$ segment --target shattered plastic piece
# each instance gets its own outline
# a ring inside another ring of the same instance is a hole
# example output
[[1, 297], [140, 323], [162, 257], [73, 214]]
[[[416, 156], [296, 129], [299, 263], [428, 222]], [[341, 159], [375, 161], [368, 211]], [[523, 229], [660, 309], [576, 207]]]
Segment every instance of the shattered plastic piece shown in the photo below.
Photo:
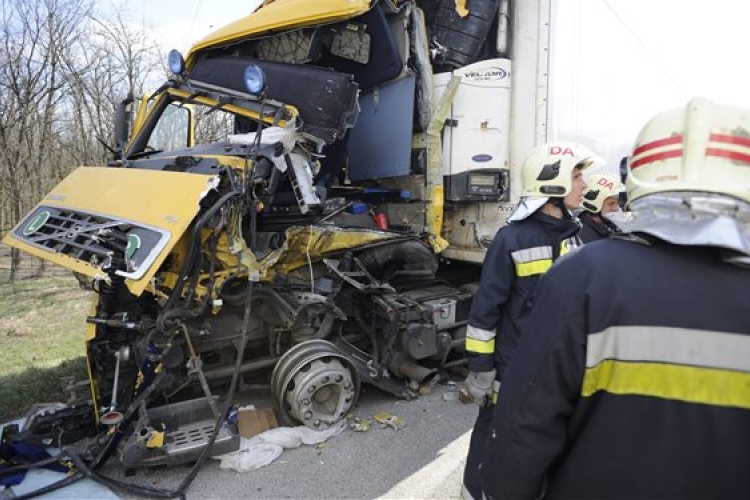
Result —
[[[261, 144], [266, 145], [280, 143], [283, 145], [285, 154], [291, 152], [294, 146], [299, 139], [298, 132], [295, 128], [291, 127], [284, 128], [274, 126], [263, 129], [261, 137]], [[253, 132], [244, 134], [230, 134], [228, 137], [230, 144], [252, 146], [257, 140], [257, 134]]]
[[387, 412], [380, 412], [373, 417], [380, 425], [384, 429], [389, 427], [395, 430], [405, 429], [406, 425], [400, 417], [392, 415]]
[[451, 402], [456, 400], [456, 393], [454, 392], [447, 392], [442, 395], [442, 397], [443, 401], [447, 402]]

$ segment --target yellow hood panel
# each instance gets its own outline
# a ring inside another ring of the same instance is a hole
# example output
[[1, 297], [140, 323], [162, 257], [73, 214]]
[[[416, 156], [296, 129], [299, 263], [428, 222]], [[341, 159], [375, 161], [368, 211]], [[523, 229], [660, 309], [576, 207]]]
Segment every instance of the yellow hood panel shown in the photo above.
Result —
[[262, 7], [255, 12], [228, 25], [212, 33], [192, 47], [187, 57], [187, 67], [192, 66], [192, 61], [196, 53], [207, 48], [234, 43], [247, 38], [272, 31], [284, 30], [344, 20], [366, 12], [370, 7], [370, 0], [277, 0]]
[[199, 209], [199, 203], [218, 182], [218, 176], [124, 168], [80, 167], [74, 171], [56, 187], [3, 239], [3, 243], [91, 277], [104, 277], [101, 254], [86, 250], [97, 247], [98, 239], [90, 236], [109, 229], [116, 229], [126, 235], [128, 248], [133, 247], [128, 259], [128, 270], [117, 273], [126, 277], [129, 289], [136, 295], [141, 294], [166, 257], [193, 220]]

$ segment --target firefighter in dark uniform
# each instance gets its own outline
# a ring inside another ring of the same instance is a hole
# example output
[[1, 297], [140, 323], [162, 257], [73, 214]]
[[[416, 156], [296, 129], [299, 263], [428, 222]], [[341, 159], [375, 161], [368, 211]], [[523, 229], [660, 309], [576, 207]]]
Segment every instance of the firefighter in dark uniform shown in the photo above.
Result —
[[582, 205], [584, 209], [578, 216], [582, 226], [578, 236], [584, 244], [598, 240], [608, 238], [620, 231], [617, 225], [609, 218], [609, 214], [620, 212], [619, 197], [621, 183], [616, 177], [605, 174], [596, 174], [586, 177], [587, 186]]
[[694, 99], [686, 106], [657, 115], [643, 128], [633, 150], [627, 184], [629, 207], [634, 217], [620, 225], [625, 235], [585, 246], [545, 274], [514, 360], [504, 376], [481, 470], [483, 491], [488, 499], [515, 498], [667, 498], [688, 499], [750, 498], [750, 363], [750, 110], [716, 105], [704, 99]]
[[459, 393], [462, 402], [479, 404], [480, 410], [472, 435], [463, 482], [463, 498], [481, 499], [479, 468], [495, 401], [495, 395], [504, 371], [514, 352], [518, 339], [518, 324], [523, 319], [530, 304], [531, 295], [540, 277], [557, 259], [579, 243], [575, 236], [581, 227], [570, 211], [581, 206], [585, 185], [582, 171], [599, 158], [586, 148], [572, 143], [556, 142], [537, 147], [526, 156], [522, 165], [523, 192], [521, 200], [508, 220], [509, 224], [499, 230], [485, 256], [479, 288], [473, 300], [466, 335], [466, 345], [469, 373]]

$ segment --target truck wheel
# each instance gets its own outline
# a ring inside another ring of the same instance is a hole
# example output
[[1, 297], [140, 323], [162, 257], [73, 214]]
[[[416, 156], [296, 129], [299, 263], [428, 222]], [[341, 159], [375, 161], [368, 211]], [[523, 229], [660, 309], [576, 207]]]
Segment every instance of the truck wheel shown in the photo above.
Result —
[[282, 422], [286, 425], [294, 425], [297, 421], [315, 430], [326, 429], [342, 419], [351, 411], [358, 399], [360, 386], [359, 376], [352, 362], [333, 343], [323, 340], [309, 340], [296, 345], [286, 352], [277, 363], [272, 373], [271, 382], [272, 393], [279, 405]]

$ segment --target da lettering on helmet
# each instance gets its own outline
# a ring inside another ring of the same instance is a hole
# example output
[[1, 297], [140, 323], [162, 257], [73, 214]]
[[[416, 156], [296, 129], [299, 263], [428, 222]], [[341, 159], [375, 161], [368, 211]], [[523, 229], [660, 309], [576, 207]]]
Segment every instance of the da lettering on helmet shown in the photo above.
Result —
[[575, 156], [575, 155], [572, 148], [568, 147], [563, 147], [554, 145], [550, 147], [550, 154], [553, 155], [564, 155]]
[[[598, 180], [597, 184], [608, 189], [611, 191], [615, 190], [614, 189], [614, 183], [609, 179], [605, 177], [603, 177]], [[597, 193], [598, 195], [598, 190]]]

